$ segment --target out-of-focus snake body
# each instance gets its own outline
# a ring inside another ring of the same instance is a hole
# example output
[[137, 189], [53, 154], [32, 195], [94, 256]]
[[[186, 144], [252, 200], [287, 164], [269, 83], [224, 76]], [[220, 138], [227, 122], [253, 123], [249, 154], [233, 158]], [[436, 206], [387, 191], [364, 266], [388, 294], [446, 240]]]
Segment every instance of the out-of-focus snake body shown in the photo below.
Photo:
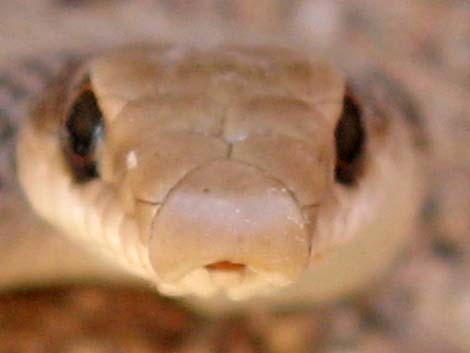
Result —
[[206, 304], [230, 299], [269, 303], [317, 302], [334, 298], [358, 289], [384, 270], [406, 243], [420, 202], [419, 152], [415, 144], [414, 126], [381, 83], [379, 75], [347, 78], [308, 53], [272, 47], [223, 46], [202, 48], [165, 44], [123, 48], [87, 61], [70, 70], [38, 99], [22, 130], [18, 145], [18, 170], [21, 183], [32, 206], [41, 216], [79, 243], [154, 284], [164, 295], [194, 296]]

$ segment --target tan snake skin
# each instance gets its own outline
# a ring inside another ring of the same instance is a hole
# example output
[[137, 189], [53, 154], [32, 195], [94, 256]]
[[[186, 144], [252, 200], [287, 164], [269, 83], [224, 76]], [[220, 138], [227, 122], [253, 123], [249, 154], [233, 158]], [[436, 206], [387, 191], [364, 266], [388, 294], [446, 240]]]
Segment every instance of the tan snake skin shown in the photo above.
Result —
[[[205, 306], [232, 305], [240, 301], [269, 304], [315, 302], [333, 299], [359, 289], [384, 270], [404, 246], [420, 202], [419, 153], [414, 143], [413, 126], [374, 79], [346, 78], [310, 53], [272, 47], [222, 46], [203, 48], [162, 44], [123, 48], [87, 61], [72, 69], [38, 99], [21, 133], [18, 145], [18, 168], [21, 184], [36, 212], [71, 238], [134, 274], [152, 282], [162, 294], [189, 297]], [[339, 157], [343, 127], [360, 129], [359, 145], [352, 148], [356, 155], [345, 160]], [[82, 150], [72, 140], [89, 129], [91, 144]], [[349, 104], [353, 104], [352, 114], [359, 117], [359, 127], [341, 119], [349, 112]], [[96, 114], [93, 130], [79, 119]]]

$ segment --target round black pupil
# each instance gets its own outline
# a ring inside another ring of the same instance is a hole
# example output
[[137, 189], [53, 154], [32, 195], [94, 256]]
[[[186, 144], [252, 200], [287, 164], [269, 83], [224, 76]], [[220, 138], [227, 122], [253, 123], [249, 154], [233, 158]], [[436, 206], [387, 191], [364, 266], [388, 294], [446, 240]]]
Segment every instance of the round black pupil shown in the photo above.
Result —
[[348, 95], [344, 97], [343, 112], [335, 131], [337, 158], [337, 164], [335, 172], [337, 181], [345, 185], [351, 185], [355, 182], [358, 172], [358, 160], [363, 152], [365, 137], [365, 132], [362, 123], [362, 112], [360, 108], [352, 98]]
[[103, 132], [103, 118], [95, 96], [91, 90], [86, 90], [81, 93], [75, 101], [69, 112], [66, 123], [66, 136], [67, 136], [65, 152], [66, 159], [72, 171], [75, 181], [82, 183], [86, 182], [98, 176], [98, 171], [95, 153], [95, 148], [100, 136]]
[[98, 135], [102, 127], [102, 115], [97, 103], [96, 98], [92, 91], [84, 91], [78, 98], [71, 109], [67, 123], [67, 127], [70, 145], [73, 152], [83, 157], [90, 156], [94, 151], [95, 143]]

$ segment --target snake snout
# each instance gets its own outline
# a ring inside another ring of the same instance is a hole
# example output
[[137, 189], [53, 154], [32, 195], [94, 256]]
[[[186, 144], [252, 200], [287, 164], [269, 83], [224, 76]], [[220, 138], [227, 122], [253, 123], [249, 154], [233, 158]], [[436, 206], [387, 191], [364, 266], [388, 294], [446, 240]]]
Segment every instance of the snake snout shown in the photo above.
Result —
[[308, 264], [310, 243], [310, 236], [298, 204], [283, 184], [256, 168], [233, 160], [218, 160], [192, 171], [174, 187], [153, 222], [149, 248], [151, 263], [158, 276], [166, 283], [175, 283], [195, 270], [204, 269], [211, 273], [240, 273], [249, 272], [273, 284], [284, 284], [291, 283], [303, 273]]

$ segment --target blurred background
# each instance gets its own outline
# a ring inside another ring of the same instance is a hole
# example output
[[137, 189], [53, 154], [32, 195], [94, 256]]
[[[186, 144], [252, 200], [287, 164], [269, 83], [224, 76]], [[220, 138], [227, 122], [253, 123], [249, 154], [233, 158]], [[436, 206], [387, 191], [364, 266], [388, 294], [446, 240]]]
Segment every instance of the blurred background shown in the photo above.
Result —
[[352, 1], [330, 0], [44, 0], [1, 0], [0, 9], [0, 247], [14, 240], [21, 228], [12, 218], [25, 219], [15, 180], [13, 147], [17, 129], [27, 102], [67, 60], [129, 42], [172, 40], [198, 43], [231, 40], [255, 42], [288, 42], [311, 48], [350, 72], [373, 66], [381, 67], [389, 76], [402, 82], [411, 94], [424, 119], [429, 138], [430, 153], [426, 160], [428, 194], [413, 244], [377, 287], [358, 297], [314, 308], [298, 308], [290, 311], [254, 312], [214, 319], [203, 317], [178, 303], [160, 298], [152, 292], [134, 288], [83, 286], [0, 292], [0, 352], [89, 353], [128, 352], [223, 353], [386, 353], [391, 352], [461, 353], [470, 352], [470, 4], [468, 0], [362, 0]]

